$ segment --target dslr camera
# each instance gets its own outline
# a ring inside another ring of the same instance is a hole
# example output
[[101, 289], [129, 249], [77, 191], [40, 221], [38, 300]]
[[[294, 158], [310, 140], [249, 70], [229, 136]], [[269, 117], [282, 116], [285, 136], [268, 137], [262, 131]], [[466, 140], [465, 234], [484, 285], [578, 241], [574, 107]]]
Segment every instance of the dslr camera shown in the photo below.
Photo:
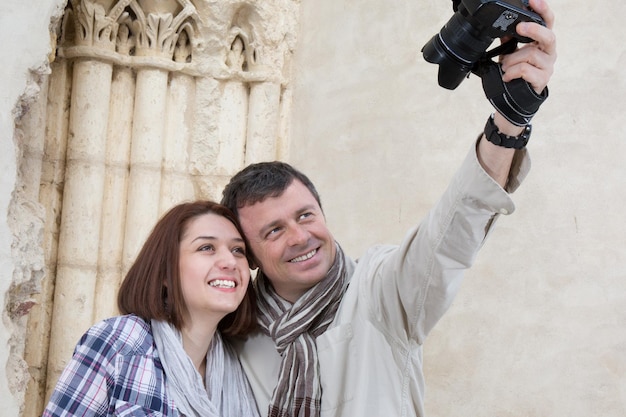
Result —
[[426, 61], [439, 65], [438, 76], [438, 82], [441, 87], [453, 90], [468, 76], [470, 71], [475, 71], [477, 63], [483, 59], [491, 57], [485, 52], [495, 38], [512, 37], [513, 51], [517, 42], [527, 43], [533, 40], [518, 35], [515, 30], [516, 25], [521, 22], [535, 22], [545, 26], [543, 19], [529, 8], [528, 0], [452, 0], [454, 14], [444, 26], [421, 50]]

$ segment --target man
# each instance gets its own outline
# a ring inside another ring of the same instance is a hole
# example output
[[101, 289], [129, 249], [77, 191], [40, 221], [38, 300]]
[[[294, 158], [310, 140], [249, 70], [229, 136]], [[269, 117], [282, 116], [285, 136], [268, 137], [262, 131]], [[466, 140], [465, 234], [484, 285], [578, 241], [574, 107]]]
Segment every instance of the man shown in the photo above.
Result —
[[[259, 271], [255, 282], [259, 306], [259, 322], [263, 331], [237, 346], [241, 361], [253, 388], [260, 411], [271, 416], [372, 416], [423, 416], [424, 379], [422, 372], [422, 346], [428, 334], [450, 305], [459, 287], [464, 270], [470, 267], [498, 215], [514, 212], [514, 205], [507, 192], [514, 192], [528, 170], [525, 146], [530, 129], [522, 122], [530, 120], [531, 114], [520, 122], [519, 113], [496, 99], [492, 101], [497, 110], [440, 200], [418, 227], [410, 231], [400, 246], [379, 246], [370, 249], [356, 262], [345, 255], [327, 227], [317, 191], [306, 176], [285, 163], [271, 162], [251, 165], [234, 176], [224, 190], [222, 202], [237, 213]], [[530, 5], [546, 21], [546, 27], [534, 23], [517, 25], [518, 34], [534, 39], [511, 54], [501, 57], [502, 81], [524, 79], [538, 101], [530, 105], [536, 111], [545, 94], [556, 58], [553, 14], [543, 0], [531, 0]]]

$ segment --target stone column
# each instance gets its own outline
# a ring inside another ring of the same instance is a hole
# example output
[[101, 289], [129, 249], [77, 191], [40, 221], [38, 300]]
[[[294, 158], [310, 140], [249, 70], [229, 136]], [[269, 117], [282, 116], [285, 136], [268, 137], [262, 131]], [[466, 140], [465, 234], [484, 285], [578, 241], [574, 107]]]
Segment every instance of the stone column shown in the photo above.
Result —
[[219, 149], [215, 164], [215, 172], [221, 175], [237, 172], [243, 165], [246, 146], [246, 135], [249, 103], [247, 83], [241, 79], [248, 66], [244, 38], [240, 35], [235, 36], [225, 62], [232, 74], [232, 78], [225, 83], [221, 100], [218, 124], [220, 133], [219, 138]]
[[144, 68], [138, 71], [137, 76], [130, 159], [130, 169], [124, 249], [124, 271], [128, 268], [129, 264], [133, 261], [145, 239], [154, 225], [159, 214], [160, 189], [161, 185], [161, 163], [163, 151], [164, 127], [164, 116], [167, 105], [168, 72], [160, 69]]
[[254, 162], [275, 160], [277, 157], [277, 150], [276, 143], [278, 132], [281, 84], [272, 82], [261, 82], [252, 84], [250, 88], [250, 99], [248, 116], [247, 135], [245, 162], [246, 165]]
[[[166, 122], [166, 131], [163, 154], [163, 173], [160, 196], [160, 212], [164, 212], [179, 202], [194, 199], [195, 195], [194, 189], [188, 174], [188, 159], [189, 143], [191, 134], [190, 128], [194, 123], [195, 78], [186, 74], [172, 72], [170, 78], [170, 84], [167, 102], [168, 107], [165, 114]], [[191, 56], [191, 50], [187, 33], [182, 30], [174, 54], [174, 60], [181, 63], [188, 62]]]
[[[105, 179], [101, 233], [96, 290], [98, 297], [94, 306], [94, 322], [118, 313], [117, 306], [117, 292], [124, 272], [122, 264], [126, 210], [126, 199], [128, 188], [128, 176], [130, 153], [130, 142], [133, 119], [135, 82], [133, 69], [123, 66], [114, 67], [111, 91], [111, 103], [114, 103], [110, 111], [107, 137]], [[117, 52], [126, 57], [130, 56], [130, 52], [134, 44], [134, 39], [131, 35], [129, 26], [130, 20], [124, 18], [119, 27], [116, 40]]]
[[126, 67], [118, 67], [114, 69], [111, 93], [111, 102], [116, 104], [111, 109], [109, 119], [108, 137], [106, 151], [105, 185], [101, 223], [101, 232], [96, 290], [98, 297], [94, 306], [94, 322], [107, 317], [117, 314], [117, 294], [122, 275], [126, 272], [122, 268], [122, 256], [124, 240], [126, 205], [126, 198], [128, 187], [128, 173], [130, 150], [130, 141], [133, 119], [134, 95], [135, 85], [134, 76], [131, 69]]
[[[63, 24], [62, 47], [77, 47], [73, 67], [64, 187], [58, 247], [57, 268], [50, 336], [50, 349], [48, 359], [47, 386], [48, 395], [55, 385], [59, 375], [72, 354], [73, 346], [79, 338], [93, 323], [98, 266], [105, 183], [105, 162], [113, 64], [102, 59], [102, 55], [109, 56], [115, 51], [116, 20], [131, 0], [72, 0], [64, 22], [71, 18], [73, 25]], [[73, 33], [64, 32], [69, 28], [75, 28]]]
[[225, 84], [221, 104], [221, 110], [219, 116], [219, 128], [220, 132], [219, 141], [219, 150], [215, 164], [215, 171], [223, 175], [236, 170], [243, 166], [246, 147], [247, 113], [248, 111], [248, 92], [244, 83], [237, 81], [230, 81]]
[[105, 157], [112, 71], [112, 64], [94, 60], [81, 60], [74, 63], [68, 144], [60, 235], [59, 240], [57, 273], [51, 330], [51, 345], [48, 370], [48, 389], [53, 388], [55, 381], [72, 354], [72, 346], [67, 344], [68, 340], [77, 341], [80, 336], [93, 322], [93, 310], [100, 237], [100, 223], [104, 191]]
[[[130, 161], [130, 170], [124, 253], [124, 269], [126, 270], [138, 253], [144, 241], [160, 215], [161, 175], [165, 133], [165, 115], [168, 108], [168, 91], [169, 71], [155, 67], [142, 67], [137, 70], [137, 75]], [[136, 26], [136, 55], [146, 62], [155, 61], [172, 60], [180, 28], [188, 17], [194, 13], [194, 8], [188, 1], [182, 2], [186, 5], [181, 9], [181, 5], [175, 2], [143, 0], [139, 2], [144, 9], [136, 9], [137, 15]]]
[[246, 144], [247, 123], [249, 103], [247, 83], [241, 79], [243, 74], [247, 68], [245, 43], [243, 37], [239, 35], [234, 38], [226, 59], [226, 65], [231, 72], [232, 78], [225, 82], [221, 99], [218, 124], [220, 133], [219, 138], [219, 150], [215, 164], [215, 172], [221, 175], [228, 174], [236, 171], [243, 166]]

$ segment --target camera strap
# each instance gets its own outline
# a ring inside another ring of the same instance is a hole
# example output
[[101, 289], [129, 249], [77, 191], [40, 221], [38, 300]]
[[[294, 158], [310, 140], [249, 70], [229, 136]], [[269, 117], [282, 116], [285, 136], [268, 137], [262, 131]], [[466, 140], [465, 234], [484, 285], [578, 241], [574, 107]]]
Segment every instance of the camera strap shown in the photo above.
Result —
[[495, 56], [512, 52], [518, 44], [515, 40], [511, 40], [490, 51], [486, 52], [483, 58], [477, 62], [472, 72], [481, 78], [484, 92], [487, 98], [496, 110], [512, 123], [519, 126], [524, 126], [530, 123], [531, 119], [548, 96], [547, 86], [541, 94], [537, 94], [530, 84], [521, 78], [516, 79], [505, 83], [502, 79], [503, 73], [500, 63], [494, 62], [491, 58]]

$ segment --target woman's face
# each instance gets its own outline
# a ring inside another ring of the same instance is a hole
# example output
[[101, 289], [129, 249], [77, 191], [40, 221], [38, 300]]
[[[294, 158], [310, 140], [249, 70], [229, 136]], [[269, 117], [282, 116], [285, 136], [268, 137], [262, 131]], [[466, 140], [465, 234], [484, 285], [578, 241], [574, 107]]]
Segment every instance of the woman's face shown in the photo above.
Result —
[[234, 312], [243, 299], [250, 279], [249, 265], [246, 258], [246, 249], [244, 241], [234, 225], [224, 217], [212, 213], [208, 213], [194, 218], [188, 223], [180, 244], [180, 253], [179, 270], [183, 295], [190, 317], [191, 321], [213, 319], [216, 323], [229, 313]]

